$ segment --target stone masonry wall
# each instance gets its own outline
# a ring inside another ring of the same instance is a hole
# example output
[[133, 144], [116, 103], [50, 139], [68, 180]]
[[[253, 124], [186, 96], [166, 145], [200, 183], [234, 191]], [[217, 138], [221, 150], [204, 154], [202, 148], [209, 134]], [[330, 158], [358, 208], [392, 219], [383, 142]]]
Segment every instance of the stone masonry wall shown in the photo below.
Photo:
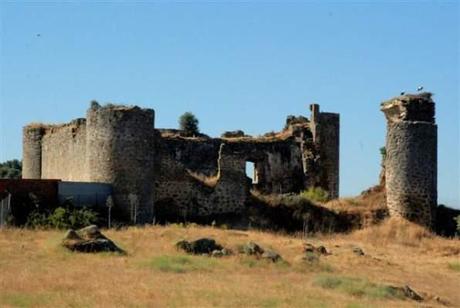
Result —
[[163, 218], [166, 217], [175, 218], [179, 217], [184, 219], [192, 217], [225, 214], [238, 214], [244, 209], [245, 203], [249, 190], [249, 184], [246, 180], [245, 169], [245, 161], [230, 154], [225, 152], [223, 144], [221, 145], [218, 156], [219, 171], [214, 185], [209, 186], [189, 174], [189, 170], [184, 164], [177, 160], [165, 150], [161, 151], [161, 158], [158, 162], [158, 176], [155, 182], [155, 201], [156, 213]]
[[339, 160], [340, 152], [339, 154], [340, 144], [340, 119], [339, 114], [329, 113], [324, 113], [320, 113], [320, 145], [319, 143], [320, 151], [320, 163], [321, 167], [320, 171], [321, 185], [328, 188], [327, 189], [330, 199], [339, 198]]
[[382, 105], [382, 110], [385, 114], [388, 122], [386, 144], [385, 176], [386, 194], [387, 205], [392, 216], [399, 216], [428, 227], [433, 225], [437, 203], [437, 127], [434, 121], [434, 104], [431, 99], [431, 95], [424, 94], [398, 97], [387, 102]]
[[317, 173], [316, 178], [313, 182], [314, 186], [318, 186], [328, 191], [329, 197], [330, 199], [339, 198], [339, 183], [340, 131], [340, 114], [320, 112], [317, 104], [310, 105], [311, 114], [311, 118], [310, 122], [313, 139], [316, 149], [319, 154], [319, 165], [316, 169]]
[[115, 106], [111, 105], [103, 106], [93, 105], [87, 112], [86, 164], [88, 180], [92, 182], [109, 183], [113, 185], [114, 199], [118, 211], [125, 217], [136, 223], [144, 223], [153, 221], [154, 193], [153, 189], [154, 177], [154, 111], [150, 109], [142, 109], [138, 107]]
[[65, 125], [57, 126], [49, 126], [42, 138], [42, 165], [41, 178], [46, 179], [60, 179], [66, 181], [83, 181], [87, 180], [85, 169], [86, 157], [86, 123], [85, 119], [77, 119]]
[[338, 115], [319, 113], [317, 130], [318, 138], [316, 145], [321, 141], [334, 148], [330, 151], [323, 147], [322, 164], [317, 166], [313, 140], [308, 120], [303, 117], [291, 118], [295, 123], [289, 122], [288, 129], [270, 136], [254, 137], [242, 135], [237, 138], [210, 138], [204, 135], [193, 138], [184, 138], [167, 130], [154, 130], [154, 110], [111, 104], [103, 106], [93, 102], [88, 110], [86, 119], [78, 119], [63, 125], [29, 125], [24, 128], [24, 164], [24, 177], [29, 178], [106, 183], [112, 185], [115, 206], [114, 211], [118, 217], [136, 223], [149, 223], [155, 216], [155, 210], [171, 213], [176, 216], [208, 216], [216, 214], [237, 214], [243, 212], [252, 182], [246, 175], [246, 162], [253, 162], [258, 180], [251, 186], [263, 193], [286, 193], [303, 191], [311, 182], [306, 177], [316, 172], [326, 175], [320, 183], [338, 195]]
[[23, 159], [22, 174], [22, 178], [27, 179], [41, 179], [41, 171], [42, 163], [41, 165], [42, 153], [42, 138], [44, 133], [44, 129], [42, 125], [30, 125], [23, 128]]

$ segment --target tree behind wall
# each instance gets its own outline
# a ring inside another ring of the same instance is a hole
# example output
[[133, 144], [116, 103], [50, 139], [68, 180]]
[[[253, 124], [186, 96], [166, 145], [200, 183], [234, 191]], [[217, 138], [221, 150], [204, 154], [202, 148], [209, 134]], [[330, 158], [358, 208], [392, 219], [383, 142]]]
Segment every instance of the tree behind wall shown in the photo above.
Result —
[[199, 128], [198, 126], [199, 122], [198, 120], [193, 113], [189, 112], [187, 112], [180, 116], [179, 121], [179, 127], [183, 132], [186, 136], [195, 136], [199, 134]]
[[22, 170], [22, 162], [16, 159], [12, 160], [11, 160], [1, 163], [0, 164], [0, 178], [7, 179], [19, 179], [21, 178]]

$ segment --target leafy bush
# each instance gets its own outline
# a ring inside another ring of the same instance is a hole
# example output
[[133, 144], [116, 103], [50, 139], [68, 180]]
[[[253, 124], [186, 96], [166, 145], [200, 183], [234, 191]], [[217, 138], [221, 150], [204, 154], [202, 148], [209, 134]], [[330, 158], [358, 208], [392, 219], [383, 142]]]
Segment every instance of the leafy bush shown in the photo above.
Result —
[[382, 158], [382, 162], [384, 162], [386, 158], [387, 154], [386, 147], [381, 147], [379, 150]]
[[0, 178], [13, 179], [19, 179], [21, 178], [22, 168], [22, 162], [16, 159], [12, 160], [10, 160], [3, 163], [0, 163]]
[[198, 120], [193, 113], [189, 112], [187, 112], [180, 116], [179, 120], [179, 124], [180, 130], [182, 130], [186, 136], [195, 136], [199, 134], [199, 128], [198, 126], [199, 122]]
[[90, 209], [84, 208], [70, 208], [58, 207], [51, 213], [46, 213], [35, 210], [30, 213], [27, 219], [26, 226], [34, 228], [40, 228], [75, 229], [79, 228], [96, 223], [98, 219], [97, 213]]
[[319, 187], [310, 187], [308, 190], [301, 192], [300, 196], [314, 202], [318, 202], [322, 203], [327, 201], [329, 200], [329, 196], [327, 191]]

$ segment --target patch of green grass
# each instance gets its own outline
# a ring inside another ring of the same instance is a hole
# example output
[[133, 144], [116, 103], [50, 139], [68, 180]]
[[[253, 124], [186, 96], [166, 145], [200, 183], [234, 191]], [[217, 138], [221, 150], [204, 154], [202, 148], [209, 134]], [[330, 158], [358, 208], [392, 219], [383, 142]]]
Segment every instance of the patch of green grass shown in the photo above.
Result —
[[452, 262], [448, 264], [449, 269], [453, 270], [454, 271], [460, 272], [460, 262]]
[[358, 303], [351, 303], [347, 305], [346, 308], [362, 308], [367, 307]]
[[292, 266], [288, 262], [284, 260], [280, 260], [276, 262], [272, 262], [271, 260], [263, 259], [258, 259], [254, 256], [241, 256], [239, 259], [239, 263], [244, 266], [250, 268], [268, 268], [280, 270], [286, 270], [290, 268]]
[[404, 297], [401, 291], [389, 286], [381, 285], [370, 282], [364, 279], [329, 275], [321, 275], [314, 281], [314, 285], [327, 289], [337, 290], [352, 296], [361, 297], [365, 297], [373, 299], [403, 299]]
[[325, 190], [319, 187], [310, 187], [309, 189], [304, 191], [300, 193], [300, 196], [314, 202], [318, 202], [321, 203], [325, 202], [329, 200], [328, 192]]
[[268, 265], [266, 263], [262, 263], [258, 260], [253, 257], [247, 257], [245, 256], [240, 258], [240, 264], [241, 264], [250, 268], [261, 267], [259, 266], [264, 266]]
[[47, 296], [43, 294], [37, 294], [15, 293], [7, 293], [5, 294], [0, 294], [0, 306], [7, 305], [14, 307], [35, 307], [41, 305], [46, 304], [47, 300]]
[[266, 308], [272, 308], [281, 306], [282, 302], [280, 299], [274, 298], [268, 298], [264, 299], [260, 302], [260, 306]]
[[165, 272], [180, 273], [184, 273], [194, 271], [207, 271], [211, 270], [217, 266], [217, 261], [209, 257], [197, 256], [189, 256], [183, 255], [175, 256], [162, 255], [153, 258], [144, 264], [152, 269], [159, 270]]

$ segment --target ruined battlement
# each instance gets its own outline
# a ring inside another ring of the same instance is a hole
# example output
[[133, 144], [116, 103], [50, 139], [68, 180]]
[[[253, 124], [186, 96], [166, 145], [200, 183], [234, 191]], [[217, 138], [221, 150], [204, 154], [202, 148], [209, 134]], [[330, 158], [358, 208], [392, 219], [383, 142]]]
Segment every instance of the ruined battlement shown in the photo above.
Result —
[[381, 104], [381, 109], [384, 113], [388, 122], [394, 123], [404, 121], [418, 121], [434, 123], [435, 109], [435, 105], [432, 99], [432, 94], [428, 92], [417, 94], [407, 94], [396, 97]]
[[[237, 213], [243, 211], [251, 189], [256, 189], [264, 193], [281, 193], [298, 192], [312, 186], [321, 187], [329, 191], [332, 199], [338, 196], [339, 118], [337, 114], [319, 112], [319, 105], [315, 105], [311, 119], [301, 116], [289, 116], [284, 130], [257, 137], [247, 136], [241, 131], [229, 132], [220, 138], [214, 138], [201, 134], [196, 137], [186, 137], [177, 129], [155, 129], [155, 110], [131, 106], [109, 104], [102, 106], [93, 101], [84, 118], [58, 125], [30, 124], [23, 129], [24, 166], [23, 177], [34, 179], [57, 179], [111, 184], [118, 213], [127, 220], [137, 223], [151, 222], [156, 211], [170, 215], [204, 216], [216, 214]], [[254, 181], [247, 177], [245, 168], [248, 161], [254, 164]]]

